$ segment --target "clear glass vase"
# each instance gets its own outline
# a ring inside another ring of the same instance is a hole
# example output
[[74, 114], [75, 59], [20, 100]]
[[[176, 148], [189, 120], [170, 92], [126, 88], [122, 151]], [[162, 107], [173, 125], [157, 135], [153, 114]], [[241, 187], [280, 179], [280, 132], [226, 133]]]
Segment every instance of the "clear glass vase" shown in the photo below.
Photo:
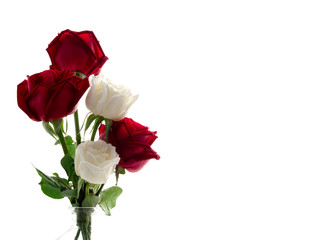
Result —
[[99, 236], [97, 232], [95, 232], [95, 230], [99, 230], [94, 227], [96, 225], [95, 218], [96, 213], [97, 209], [93, 207], [73, 207], [69, 209], [71, 209], [72, 217], [72, 224], [70, 228], [63, 234], [56, 239], [59, 240], [99, 240], [98, 236]]

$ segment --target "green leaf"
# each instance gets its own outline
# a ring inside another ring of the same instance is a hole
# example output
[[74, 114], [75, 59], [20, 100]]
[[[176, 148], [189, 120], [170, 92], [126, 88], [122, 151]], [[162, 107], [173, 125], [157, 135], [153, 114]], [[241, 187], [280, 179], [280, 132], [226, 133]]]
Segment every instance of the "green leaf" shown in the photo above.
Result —
[[71, 145], [71, 144], [75, 143], [75, 142], [70, 135], [67, 135], [65, 138], [66, 143], [67, 145]]
[[39, 184], [41, 185], [41, 189], [44, 194], [54, 199], [59, 199], [63, 198], [61, 191], [62, 190], [58, 187], [55, 187], [49, 184], [45, 181], [44, 182], [43, 178]]
[[59, 185], [50, 177], [45, 174], [36, 168], [36, 170], [41, 178], [41, 180], [39, 184], [41, 185], [41, 189], [44, 194], [50, 197], [55, 199], [59, 199], [63, 198], [63, 197], [61, 193], [61, 189]]
[[53, 138], [58, 139], [55, 137], [55, 133], [54, 130], [50, 124], [49, 122], [44, 122], [43, 120], [42, 124], [46, 132], [50, 134]]
[[76, 145], [74, 142], [73, 144], [67, 145], [67, 146], [70, 156], [74, 158], [75, 157]]
[[70, 154], [74, 159], [75, 156], [76, 145], [75, 140], [74, 142], [71, 136], [66, 136], [65, 139], [67, 146], [68, 150]]
[[61, 164], [62, 166], [65, 170], [70, 180], [75, 183], [76, 182], [77, 182], [78, 177], [75, 172], [74, 163], [74, 159], [69, 155], [65, 155], [61, 160]]
[[53, 124], [51, 125], [53, 125], [55, 134], [58, 135], [61, 129], [62, 123], [63, 123], [63, 119], [58, 119], [56, 120], [49, 121]]
[[62, 191], [62, 196], [65, 197], [70, 197], [68, 198], [73, 197], [77, 197], [77, 193], [75, 189], [71, 190], [66, 190]]
[[90, 114], [88, 118], [87, 119], [85, 126], [84, 132], [88, 131], [87, 130], [95, 119], [99, 117], [100, 116], [93, 115], [95, 114]]
[[64, 168], [68, 176], [72, 175], [71, 174], [74, 170], [74, 159], [69, 155], [65, 155], [61, 160], [61, 164], [63, 168]]
[[53, 173], [53, 175], [56, 177], [51, 177], [55, 183], [57, 183], [60, 187], [62, 189], [71, 189], [71, 187], [68, 180], [64, 178], [61, 178], [57, 173]]
[[82, 203], [82, 207], [93, 207], [97, 206], [98, 202], [99, 204], [100, 198], [99, 196], [91, 195], [86, 195], [85, 198]]
[[111, 215], [111, 211], [110, 210], [116, 206], [116, 202], [117, 198], [121, 195], [122, 191], [122, 189], [121, 188], [117, 186], [113, 186], [101, 192], [101, 200], [99, 204], [102, 209], [104, 210], [105, 214], [109, 216]]
[[52, 178], [48, 176], [36, 168], [35, 168], [37, 172], [42, 179], [43, 182], [54, 187], [59, 187]]

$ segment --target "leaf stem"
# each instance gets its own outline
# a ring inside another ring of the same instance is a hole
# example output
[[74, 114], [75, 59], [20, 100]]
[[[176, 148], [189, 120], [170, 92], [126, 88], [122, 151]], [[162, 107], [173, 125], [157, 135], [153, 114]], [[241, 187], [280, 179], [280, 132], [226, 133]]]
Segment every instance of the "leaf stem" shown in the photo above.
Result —
[[77, 145], [81, 144], [81, 136], [80, 132], [79, 121], [78, 111], [77, 109], [74, 113], [75, 128], [76, 134], [76, 139]]
[[69, 152], [66, 144], [65, 139], [63, 135], [61, 128], [58, 133], [58, 138], [59, 136], [60, 143], [63, 149], [63, 151], [65, 155], [69, 154]]

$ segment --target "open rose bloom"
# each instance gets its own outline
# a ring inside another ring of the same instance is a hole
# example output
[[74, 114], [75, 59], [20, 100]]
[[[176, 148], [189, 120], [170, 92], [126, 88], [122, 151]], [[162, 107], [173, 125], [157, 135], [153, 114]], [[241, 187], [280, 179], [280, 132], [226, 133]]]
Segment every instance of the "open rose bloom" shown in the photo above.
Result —
[[75, 170], [77, 175], [82, 177], [85, 180], [91, 183], [98, 184], [105, 184], [108, 178], [113, 172], [120, 159], [113, 146], [103, 141], [99, 140], [100, 141], [87, 141], [79, 145], [76, 152], [75, 159]]
[[[119, 174], [125, 173], [125, 171], [136, 172], [142, 169], [150, 159], [157, 159], [161, 157], [150, 147], [157, 138], [156, 133], [127, 117], [130, 107], [136, 102], [138, 95], [132, 94], [129, 88], [117, 83], [112, 82], [103, 76], [100, 72], [107, 59], [94, 33], [90, 31], [77, 32], [66, 29], [57, 35], [48, 46], [47, 50], [52, 64], [41, 72], [30, 75], [17, 86], [17, 103], [21, 110], [31, 119], [37, 122], [41, 121], [44, 128], [54, 139], [54, 144], [61, 146], [63, 153], [59, 152], [58, 157], [64, 172], [50, 176], [36, 169], [41, 179], [40, 184], [42, 192], [49, 197], [56, 199], [68, 198], [72, 206], [77, 209], [76, 226], [77, 232], [73, 235], [73, 239], [91, 239], [91, 212], [84, 214], [84, 212], [99, 205], [106, 215], [111, 215], [111, 210], [115, 205], [117, 199], [123, 190], [118, 186]], [[80, 122], [77, 108], [80, 100], [86, 93], [85, 102], [89, 112], [84, 120]], [[68, 133], [68, 127], [73, 118], [75, 133], [74, 139]], [[110, 184], [108, 180], [114, 174], [116, 181], [116, 185], [104, 189], [105, 185]], [[29, 156], [42, 158], [46, 165], [46, 156]], [[98, 130], [100, 139], [96, 139]], [[33, 153], [37, 153], [35, 145]], [[73, 115], [72, 119], [67, 116]]]
[[[120, 121], [114, 122], [109, 132], [109, 142], [116, 147], [116, 150], [120, 157], [119, 166], [131, 172], [136, 172], [142, 169], [146, 165], [149, 160], [153, 158], [158, 160], [161, 157], [150, 147], [157, 138], [156, 132], [152, 132], [146, 127], [136, 122], [129, 118], [125, 118]], [[100, 128], [100, 139], [106, 140], [106, 130], [104, 124]]]
[[72, 71], [80, 72], [87, 76], [94, 74], [96, 75], [100, 73], [101, 69], [104, 64], [108, 59], [105, 55], [96, 37], [93, 32], [89, 31], [76, 32], [68, 30], [65, 30], [58, 35], [49, 45], [47, 49], [49, 55], [52, 62], [51, 68], [61, 70], [68, 69]]
[[28, 77], [28, 78], [18, 85], [17, 91], [18, 103], [19, 107], [34, 121], [47, 121], [60, 119], [76, 111], [78, 102], [89, 86], [88, 79], [81, 79], [68, 70], [61, 71], [57, 70], [47, 70], [42, 72]]
[[127, 114], [129, 109], [133, 103], [137, 100], [138, 96], [131, 93], [130, 89], [122, 85], [116, 84], [107, 79], [101, 74], [98, 76], [90, 78], [91, 82], [91, 87], [87, 95], [86, 100], [86, 105], [89, 110], [96, 115], [102, 116], [105, 118], [113, 120], [118, 121], [124, 118]]

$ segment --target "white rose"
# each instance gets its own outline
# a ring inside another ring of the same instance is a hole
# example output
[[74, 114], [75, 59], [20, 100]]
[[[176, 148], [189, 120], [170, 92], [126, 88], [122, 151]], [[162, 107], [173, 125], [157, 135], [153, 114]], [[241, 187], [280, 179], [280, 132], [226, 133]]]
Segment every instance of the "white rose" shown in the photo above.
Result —
[[137, 99], [139, 95], [132, 95], [131, 91], [126, 87], [121, 85], [117, 85], [113, 83], [109, 80], [104, 78], [104, 77], [101, 73], [100, 75], [91, 77], [91, 86], [86, 98], [86, 106], [93, 114], [98, 115], [111, 120], [118, 121], [125, 117], [130, 107]]
[[112, 174], [114, 170], [120, 159], [113, 146], [101, 140], [96, 141], [87, 141], [79, 145], [76, 150], [75, 159], [75, 168], [76, 174], [85, 180], [91, 183], [96, 184], [104, 184], [107, 180], [110, 174]]

